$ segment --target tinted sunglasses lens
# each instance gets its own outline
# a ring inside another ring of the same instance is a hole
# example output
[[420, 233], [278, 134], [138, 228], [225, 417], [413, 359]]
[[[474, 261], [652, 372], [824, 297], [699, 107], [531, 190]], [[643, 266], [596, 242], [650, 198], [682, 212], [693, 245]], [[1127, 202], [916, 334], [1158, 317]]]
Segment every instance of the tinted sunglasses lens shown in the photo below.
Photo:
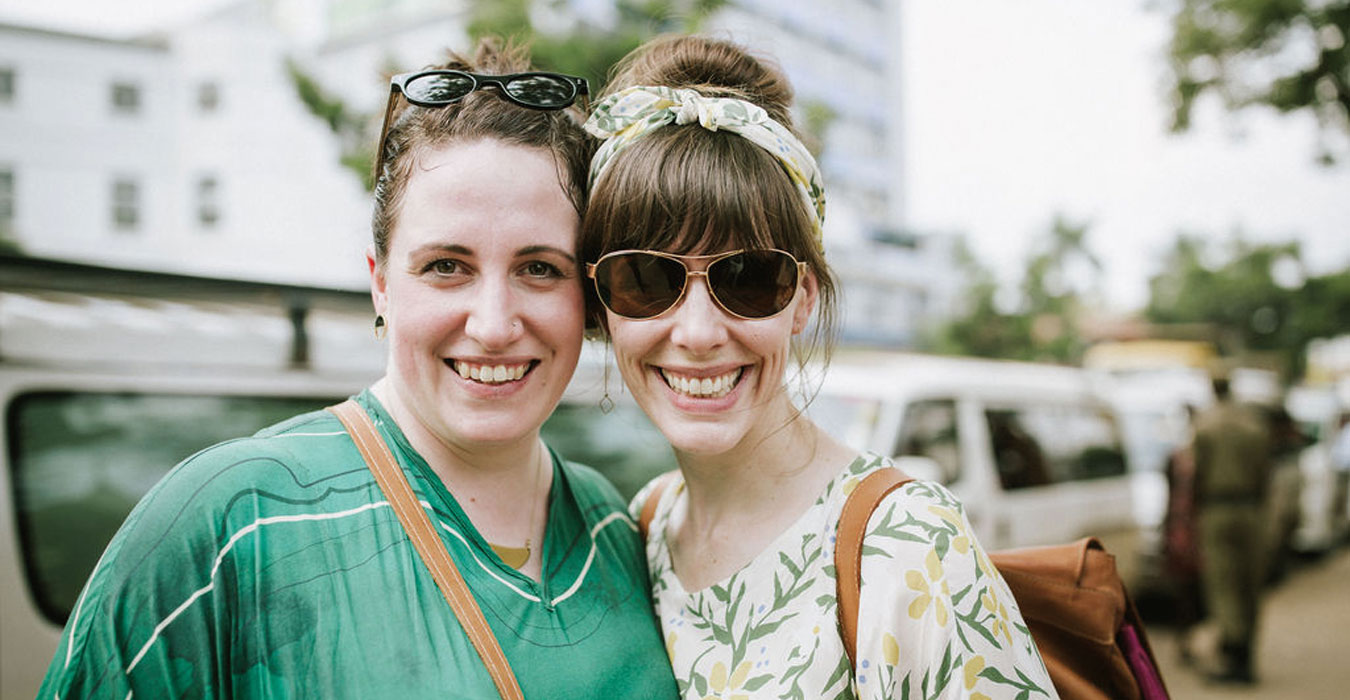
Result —
[[792, 257], [781, 251], [757, 250], [744, 252], [713, 262], [708, 269], [708, 278], [710, 286], [718, 300], [730, 312], [748, 318], [761, 318], [774, 315], [786, 308], [796, 293], [797, 265]]
[[680, 299], [686, 277], [685, 267], [679, 261], [645, 253], [631, 253], [604, 258], [598, 262], [595, 271], [597, 290], [604, 305], [619, 316], [637, 319], [654, 317], [667, 310]]
[[404, 88], [405, 97], [411, 102], [418, 103], [446, 104], [462, 98], [473, 90], [476, 84], [473, 78], [466, 74], [454, 72], [427, 74], [415, 77], [407, 82]]
[[505, 84], [505, 90], [511, 98], [521, 103], [534, 107], [555, 109], [565, 107], [572, 103], [576, 95], [576, 87], [571, 83], [558, 77], [544, 74], [532, 74], [514, 78]]

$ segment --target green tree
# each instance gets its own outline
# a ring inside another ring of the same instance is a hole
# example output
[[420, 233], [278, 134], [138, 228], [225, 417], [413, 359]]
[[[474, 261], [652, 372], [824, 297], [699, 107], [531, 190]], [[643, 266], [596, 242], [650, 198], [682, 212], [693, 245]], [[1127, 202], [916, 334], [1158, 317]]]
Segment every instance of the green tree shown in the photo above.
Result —
[[1148, 320], [1161, 324], [1205, 324], [1214, 329], [1214, 340], [1223, 354], [1239, 357], [1255, 354], [1274, 356], [1289, 377], [1301, 373], [1304, 351], [1312, 339], [1338, 336], [1350, 328], [1350, 268], [1320, 276], [1307, 276], [1300, 245], [1294, 242], [1254, 244], [1238, 236], [1216, 247], [1193, 235], [1181, 235], [1168, 254], [1162, 271], [1150, 280], [1150, 299], [1145, 311]]
[[1270, 106], [1282, 112], [1308, 111], [1315, 115], [1322, 129], [1321, 160], [1328, 165], [1346, 154], [1350, 125], [1350, 0], [1172, 0], [1169, 4], [1173, 33], [1170, 49], [1173, 130], [1188, 129], [1196, 99], [1209, 91], [1219, 96], [1231, 111], [1254, 105]]
[[1039, 239], [1027, 260], [1016, 298], [1010, 309], [1001, 309], [998, 303], [1000, 288], [993, 274], [962, 244], [958, 249], [958, 265], [970, 281], [966, 291], [966, 313], [939, 328], [930, 348], [936, 352], [997, 358], [1072, 363], [1077, 361], [1085, 348], [1079, 321], [1085, 308], [1101, 300], [1097, 280], [1102, 264], [1087, 246], [1088, 226], [1057, 216], [1044, 236]]
[[[727, 0], [616, 0], [613, 26], [601, 27], [579, 22], [560, 33], [540, 32], [534, 25], [531, 12], [536, 6], [535, 0], [474, 0], [467, 32], [475, 40], [483, 36], [496, 36], [529, 43], [535, 63], [542, 69], [580, 75], [587, 78], [593, 94], [600, 92], [613, 65], [648, 38], [664, 32], [696, 32], [710, 15], [725, 4]], [[543, 5], [567, 5], [557, 0], [551, 0]]]
[[1026, 315], [1000, 309], [998, 298], [1000, 286], [995, 276], [975, 255], [964, 241], [959, 241], [955, 251], [958, 268], [967, 281], [963, 313], [939, 327], [930, 340], [924, 344], [927, 350], [941, 354], [962, 355], [993, 358], [1025, 358], [1034, 354], [1030, 320]]

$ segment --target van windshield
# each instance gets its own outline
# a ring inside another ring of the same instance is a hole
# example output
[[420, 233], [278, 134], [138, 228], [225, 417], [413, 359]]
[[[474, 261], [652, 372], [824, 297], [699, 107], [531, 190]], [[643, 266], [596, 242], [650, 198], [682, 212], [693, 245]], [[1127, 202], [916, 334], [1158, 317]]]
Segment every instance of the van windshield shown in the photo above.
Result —
[[343, 397], [314, 398], [126, 393], [33, 392], [20, 395], [9, 404], [6, 420], [19, 539], [28, 587], [43, 616], [54, 625], [63, 625], [95, 564], [118, 527], [142, 496], [174, 465], [203, 448], [225, 440], [250, 435], [278, 421], [334, 403]]

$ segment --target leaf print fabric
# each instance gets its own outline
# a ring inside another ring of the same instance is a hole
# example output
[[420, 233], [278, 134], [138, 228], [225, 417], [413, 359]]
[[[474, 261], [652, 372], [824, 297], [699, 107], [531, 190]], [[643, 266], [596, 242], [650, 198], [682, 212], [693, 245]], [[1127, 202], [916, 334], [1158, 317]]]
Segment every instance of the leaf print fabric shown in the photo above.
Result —
[[[815, 504], [741, 571], [696, 593], [685, 591], [672, 570], [665, 532], [672, 507], [686, 496], [679, 476], [663, 494], [652, 522], [647, 549], [656, 608], [682, 697], [691, 700], [772, 698], [777, 700], [923, 698], [1053, 698], [1058, 697], [1010, 592], [973, 535], [960, 503], [943, 486], [915, 481], [887, 496], [869, 521], [863, 550], [857, 675], [853, 674], [838, 628], [834, 565], [835, 529], [847, 495], [865, 475], [892, 463], [876, 455], [863, 455], [845, 468], [826, 488]], [[647, 499], [647, 488], [632, 501], [636, 512]]]

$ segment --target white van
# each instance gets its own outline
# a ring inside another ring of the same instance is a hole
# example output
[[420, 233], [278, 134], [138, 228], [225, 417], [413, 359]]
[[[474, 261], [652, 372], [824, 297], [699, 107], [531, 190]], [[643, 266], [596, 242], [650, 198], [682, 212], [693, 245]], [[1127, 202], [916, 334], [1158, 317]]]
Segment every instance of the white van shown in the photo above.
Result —
[[1286, 408], [1310, 441], [1297, 458], [1303, 483], [1299, 501], [1299, 519], [1293, 537], [1293, 548], [1311, 554], [1326, 552], [1350, 539], [1350, 455], [1345, 454], [1350, 443], [1350, 406], [1332, 387], [1296, 387], [1288, 393]]
[[1088, 535], [1098, 536], [1115, 555], [1125, 580], [1132, 578], [1139, 530], [1129, 469], [1116, 414], [1100, 395], [1096, 377], [1080, 369], [1035, 364], [903, 354], [841, 355], [830, 367], [818, 392], [806, 409], [821, 425], [857, 448], [889, 456], [928, 458], [905, 463], [916, 476], [941, 481], [963, 501], [973, 527], [986, 550], [1066, 542]]
[[363, 293], [141, 273], [48, 261], [2, 257], [0, 265], [0, 406], [5, 414], [0, 449], [5, 474], [0, 479], [0, 698], [33, 697], [57, 646], [62, 627], [97, 558], [134, 504], [173, 465], [209, 444], [248, 434], [286, 417], [333, 403], [367, 386], [383, 368], [383, 352], [370, 333], [370, 297]]

